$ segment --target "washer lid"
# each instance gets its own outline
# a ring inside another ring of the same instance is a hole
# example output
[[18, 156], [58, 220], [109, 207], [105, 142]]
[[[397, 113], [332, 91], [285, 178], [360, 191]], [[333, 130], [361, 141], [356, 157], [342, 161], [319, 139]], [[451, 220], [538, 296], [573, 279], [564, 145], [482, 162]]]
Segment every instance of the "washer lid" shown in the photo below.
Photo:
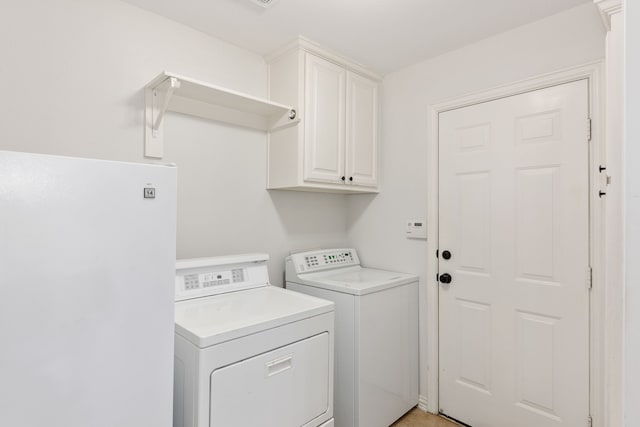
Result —
[[286, 324], [335, 310], [332, 302], [269, 285], [264, 287], [177, 302], [175, 306], [175, 332], [199, 347], [203, 348]]
[[418, 281], [418, 277], [410, 274], [358, 267], [350, 267], [342, 269], [315, 273], [299, 274], [297, 281], [310, 286], [356, 295], [363, 295], [406, 284]]

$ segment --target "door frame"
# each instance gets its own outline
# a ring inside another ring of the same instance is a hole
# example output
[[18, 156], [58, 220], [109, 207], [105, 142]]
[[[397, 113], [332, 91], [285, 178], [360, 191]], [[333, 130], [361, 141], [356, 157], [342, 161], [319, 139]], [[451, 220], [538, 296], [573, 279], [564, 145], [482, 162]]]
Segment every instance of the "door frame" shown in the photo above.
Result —
[[614, 301], [604, 293], [616, 292], [615, 287], [604, 289], [605, 260], [604, 255], [604, 203], [597, 193], [606, 186], [598, 167], [605, 164], [604, 110], [604, 61], [595, 61], [583, 65], [541, 75], [535, 77], [487, 90], [446, 100], [428, 106], [428, 116], [429, 138], [427, 142], [427, 205], [428, 250], [427, 269], [427, 326], [426, 330], [427, 354], [427, 398], [420, 397], [421, 408], [435, 414], [439, 413], [439, 285], [436, 278], [438, 263], [435, 255], [438, 248], [438, 237], [439, 145], [439, 114], [451, 110], [562, 84], [587, 79], [589, 91], [589, 109], [592, 129], [589, 150], [589, 172], [590, 260], [592, 271], [592, 287], [590, 297], [590, 413], [595, 427], [605, 427], [606, 411], [605, 399], [608, 393], [605, 387], [609, 385], [604, 379], [606, 362], [620, 360], [620, 348], [604, 348], [605, 334], [617, 325], [607, 321], [606, 310], [616, 310], [609, 301]]

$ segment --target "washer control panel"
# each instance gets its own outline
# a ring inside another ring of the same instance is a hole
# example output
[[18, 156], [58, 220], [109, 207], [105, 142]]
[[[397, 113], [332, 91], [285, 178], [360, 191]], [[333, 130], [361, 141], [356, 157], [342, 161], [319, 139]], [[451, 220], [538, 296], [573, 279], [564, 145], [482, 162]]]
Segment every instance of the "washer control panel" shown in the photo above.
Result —
[[176, 301], [208, 296], [268, 285], [268, 275], [266, 263], [268, 256], [264, 255], [265, 259], [256, 258], [256, 255], [250, 256], [240, 256], [207, 258], [184, 260], [179, 260], [176, 265], [176, 277], [175, 281]]
[[293, 254], [289, 257], [293, 262], [298, 273], [316, 271], [346, 266], [359, 265], [359, 260], [355, 249], [351, 248], [345, 249], [333, 249], [303, 252]]

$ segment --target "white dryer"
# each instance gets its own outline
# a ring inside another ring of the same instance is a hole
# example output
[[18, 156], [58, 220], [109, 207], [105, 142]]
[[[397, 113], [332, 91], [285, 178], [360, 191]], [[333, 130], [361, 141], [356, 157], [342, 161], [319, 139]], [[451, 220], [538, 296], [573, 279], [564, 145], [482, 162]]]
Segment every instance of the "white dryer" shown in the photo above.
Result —
[[418, 277], [414, 275], [366, 268], [361, 266], [355, 249], [331, 249], [292, 254], [286, 261], [286, 288], [335, 302], [336, 355], [335, 384], [335, 427], [387, 427], [418, 403], [419, 386], [418, 351]]
[[174, 393], [174, 427], [333, 427], [334, 303], [269, 285], [266, 262], [269, 256], [262, 254], [245, 255], [184, 260], [177, 261], [176, 282]]

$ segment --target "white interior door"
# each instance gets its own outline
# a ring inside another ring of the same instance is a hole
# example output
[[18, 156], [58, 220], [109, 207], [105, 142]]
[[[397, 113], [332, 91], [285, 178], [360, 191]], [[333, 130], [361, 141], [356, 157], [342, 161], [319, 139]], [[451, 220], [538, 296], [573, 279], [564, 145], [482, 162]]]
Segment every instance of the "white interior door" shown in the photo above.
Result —
[[[538, 427], [586, 425], [589, 413], [589, 294], [588, 115], [588, 83], [583, 80], [445, 112], [439, 115], [439, 225], [440, 407], [442, 413], [475, 427]], [[450, 284], [442, 283], [445, 272], [451, 276]], [[443, 257], [445, 251], [450, 251], [450, 259]]]

